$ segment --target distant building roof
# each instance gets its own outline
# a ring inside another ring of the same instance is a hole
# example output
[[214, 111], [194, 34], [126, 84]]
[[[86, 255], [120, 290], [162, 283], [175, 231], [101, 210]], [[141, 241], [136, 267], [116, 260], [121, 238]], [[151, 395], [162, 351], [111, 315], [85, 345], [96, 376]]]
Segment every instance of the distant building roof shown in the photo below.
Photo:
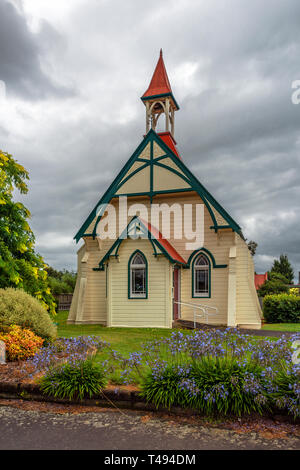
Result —
[[257, 291], [261, 285], [268, 279], [268, 274], [267, 272], [263, 274], [255, 274], [254, 283], [255, 281], [255, 287]]

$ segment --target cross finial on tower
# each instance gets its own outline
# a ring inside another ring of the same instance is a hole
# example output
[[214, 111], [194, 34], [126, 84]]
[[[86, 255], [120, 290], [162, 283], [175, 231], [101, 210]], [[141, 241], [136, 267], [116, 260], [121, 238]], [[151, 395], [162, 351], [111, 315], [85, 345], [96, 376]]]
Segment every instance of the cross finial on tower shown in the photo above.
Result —
[[146, 107], [146, 134], [150, 129], [150, 120], [151, 122], [151, 127], [154, 131], [156, 128], [157, 122], [161, 114], [164, 113], [166, 118], [165, 131], [169, 133], [171, 125], [171, 133], [174, 138], [174, 112], [179, 109], [179, 107], [173, 95], [163, 59], [162, 49], [160, 49], [160, 55], [148, 88], [141, 98]]

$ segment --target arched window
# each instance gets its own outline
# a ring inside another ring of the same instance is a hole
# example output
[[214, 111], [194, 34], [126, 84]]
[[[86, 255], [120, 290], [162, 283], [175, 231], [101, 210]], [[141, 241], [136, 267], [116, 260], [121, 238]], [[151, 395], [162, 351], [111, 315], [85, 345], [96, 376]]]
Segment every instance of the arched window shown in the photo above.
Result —
[[208, 259], [205, 255], [201, 253], [195, 259], [193, 265], [193, 270], [192, 274], [193, 278], [192, 286], [193, 290], [193, 297], [210, 297], [210, 264]]
[[129, 298], [147, 298], [147, 262], [145, 256], [141, 252], [137, 251], [131, 257], [129, 261]]

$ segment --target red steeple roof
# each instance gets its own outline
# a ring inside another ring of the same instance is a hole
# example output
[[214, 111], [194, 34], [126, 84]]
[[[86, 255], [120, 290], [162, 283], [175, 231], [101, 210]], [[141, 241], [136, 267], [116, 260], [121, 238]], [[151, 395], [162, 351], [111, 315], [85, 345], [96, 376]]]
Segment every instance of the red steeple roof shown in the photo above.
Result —
[[149, 86], [145, 93], [143, 94], [142, 98], [143, 98], [155, 95], [159, 95], [168, 93], [172, 93], [171, 85], [170, 84], [164, 63], [162, 54], [162, 50], [161, 48], [159, 58]]

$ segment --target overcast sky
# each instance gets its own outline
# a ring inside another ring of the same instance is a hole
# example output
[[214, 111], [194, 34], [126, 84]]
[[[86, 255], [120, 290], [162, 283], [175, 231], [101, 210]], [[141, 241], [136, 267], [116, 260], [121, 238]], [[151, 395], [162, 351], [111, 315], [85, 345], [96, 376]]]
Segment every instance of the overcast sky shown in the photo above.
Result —
[[255, 261], [257, 272], [265, 272], [282, 252], [288, 254], [296, 274], [300, 269], [300, 107], [291, 102], [292, 82], [300, 78], [300, 4], [299, 0], [154, 0], [0, 0], [0, 136], [0, 148], [12, 154], [30, 172], [29, 193], [22, 200], [32, 213], [31, 226], [36, 236], [36, 248], [54, 268], [76, 269], [76, 246], [73, 237], [106, 188], [139, 144], [145, 131], [145, 109], [139, 98], [147, 88], [162, 46], [166, 66], [174, 94], [181, 108], [176, 114], [175, 135], [183, 160], [205, 186], [241, 226], [246, 237], [259, 243]]

